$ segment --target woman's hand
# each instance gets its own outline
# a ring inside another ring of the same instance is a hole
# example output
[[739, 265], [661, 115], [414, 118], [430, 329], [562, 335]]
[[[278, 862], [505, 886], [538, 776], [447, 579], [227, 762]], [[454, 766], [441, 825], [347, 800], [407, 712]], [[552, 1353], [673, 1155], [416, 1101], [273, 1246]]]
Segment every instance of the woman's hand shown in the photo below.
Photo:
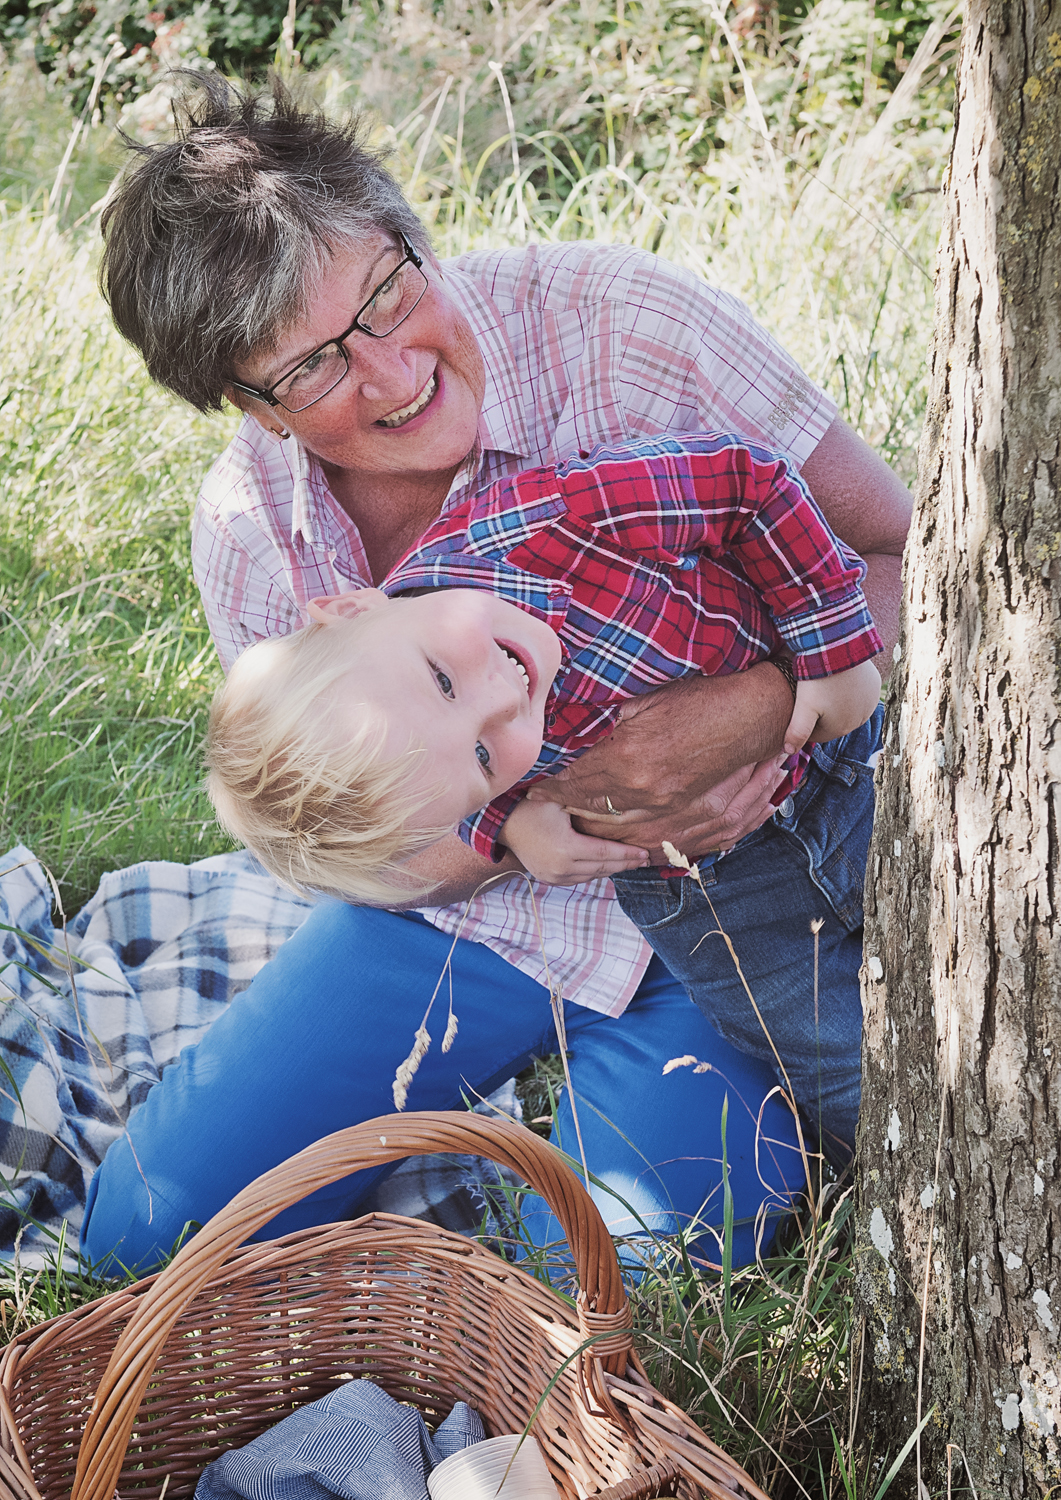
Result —
[[649, 849], [653, 865], [668, 863], [662, 848], [664, 839], [692, 858], [717, 850], [727, 850], [760, 826], [776, 811], [772, 797], [786, 774], [787, 756], [774, 757], [754, 766], [743, 767], [707, 793], [686, 802], [678, 819], [670, 809], [661, 812], [654, 809], [617, 810], [603, 818], [598, 810], [567, 808], [568, 813], [586, 832], [616, 835], [639, 842]]
[[500, 839], [536, 880], [553, 885], [571, 885], [647, 865], [649, 861], [647, 850], [610, 840], [588, 837], [575, 831], [566, 812], [553, 802], [531, 803], [523, 799], [511, 813], [502, 828]]
[[792, 692], [783, 674], [767, 662], [739, 674], [716, 678], [688, 677], [624, 705], [622, 720], [611, 735], [562, 772], [531, 787], [527, 799], [530, 803], [554, 802], [578, 818], [578, 830], [595, 838], [613, 840], [616, 836], [649, 850], [653, 863], [665, 863], [661, 841], [668, 840], [692, 858], [713, 849], [728, 848], [762, 824], [774, 811], [770, 798], [784, 776], [783, 736], [792, 714]]

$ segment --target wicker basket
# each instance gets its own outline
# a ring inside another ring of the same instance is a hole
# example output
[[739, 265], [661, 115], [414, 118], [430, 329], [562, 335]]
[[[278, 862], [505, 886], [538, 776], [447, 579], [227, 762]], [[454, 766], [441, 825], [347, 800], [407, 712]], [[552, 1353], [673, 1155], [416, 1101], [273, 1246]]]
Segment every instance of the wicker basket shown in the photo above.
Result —
[[[413, 1113], [376, 1119], [326, 1137], [252, 1183], [200, 1231], [162, 1273], [20, 1335], [0, 1359], [0, 1497], [4, 1500], [102, 1500], [191, 1496], [204, 1465], [350, 1377], [369, 1376], [399, 1400], [415, 1403], [430, 1421], [441, 1419], [459, 1398], [479, 1410], [490, 1435], [521, 1430], [550, 1379], [587, 1337], [598, 1340], [563, 1369], [533, 1427], [564, 1500], [599, 1494], [618, 1500], [658, 1494], [766, 1499], [746, 1474], [677, 1408], [656, 1394], [631, 1347], [630, 1315], [612, 1242], [590, 1197], [552, 1149], [520, 1125], [456, 1113]], [[438, 1151], [478, 1154], [515, 1169], [549, 1203], [568, 1237], [581, 1287], [577, 1314], [552, 1291], [473, 1242], [414, 1220], [379, 1214], [238, 1248], [282, 1209], [353, 1170]]]

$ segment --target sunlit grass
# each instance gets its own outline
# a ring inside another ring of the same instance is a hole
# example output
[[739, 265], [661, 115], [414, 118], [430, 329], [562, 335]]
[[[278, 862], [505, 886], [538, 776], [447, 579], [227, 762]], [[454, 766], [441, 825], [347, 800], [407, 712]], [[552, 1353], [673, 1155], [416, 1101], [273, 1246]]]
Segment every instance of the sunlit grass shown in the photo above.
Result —
[[94, 246], [59, 232], [54, 219], [32, 209], [0, 207], [0, 414], [0, 838], [28, 843], [53, 870], [72, 911], [95, 888], [100, 872], [147, 857], [189, 859], [224, 846], [199, 787], [203, 715], [219, 673], [189, 574], [188, 519], [196, 488], [232, 423], [204, 419], [156, 390], [112, 327], [94, 282]]
[[938, 228], [938, 199], [933, 192], [902, 193], [911, 173], [910, 155], [894, 142], [870, 160], [841, 138], [816, 167], [769, 157], [762, 139], [743, 125], [732, 147], [692, 174], [679, 146], [663, 167], [635, 181], [617, 165], [557, 179], [566, 196], [542, 202], [529, 178], [543, 149], [556, 143], [529, 141], [517, 191], [515, 177], [500, 184], [487, 199], [477, 196], [472, 176], [456, 195], [442, 179], [425, 185], [422, 172], [417, 207], [431, 226], [441, 255], [529, 240], [587, 239], [634, 244], [662, 254], [739, 297], [839, 405], [842, 413], [908, 480], [912, 480], [925, 393], [925, 358], [933, 311], [933, 267]]

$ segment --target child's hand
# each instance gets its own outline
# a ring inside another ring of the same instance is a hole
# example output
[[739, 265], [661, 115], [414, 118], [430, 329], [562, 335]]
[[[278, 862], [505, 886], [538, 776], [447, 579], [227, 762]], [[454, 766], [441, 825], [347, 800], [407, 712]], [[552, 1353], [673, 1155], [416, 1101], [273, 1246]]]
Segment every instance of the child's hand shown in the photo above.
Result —
[[829, 677], [798, 681], [795, 707], [785, 735], [785, 751], [789, 754], [795, 753], [809, 740], [827, 742], [858, 728], [869, 719], [880, 700], [881, 679], [872, 662], [866, 662], [856, 667]]
[[516, 856], [535, 879], [554, 885], [572, 885], [625, 870], [646, 866], [649, 862], [648, 852], [622, 843], [584, 836], [573, 829], [568, 813], [559, 805], [552, 803], [531, 803], [524, 799], [516, 807], [503, 825], [501, 840]]

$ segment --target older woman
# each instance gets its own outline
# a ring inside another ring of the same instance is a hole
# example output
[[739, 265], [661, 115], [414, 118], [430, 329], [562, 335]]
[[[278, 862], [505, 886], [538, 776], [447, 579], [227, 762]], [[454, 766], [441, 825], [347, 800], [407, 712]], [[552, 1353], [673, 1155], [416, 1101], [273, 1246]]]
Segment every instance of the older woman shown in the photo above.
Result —
[[[420, 858], [440, 904], [416, 914], [324, 903], [199, 1044], [167, 1071], [93, 1180], [82, 1241], [89, 1254], [145, 1266], [257, 1174], [324, 1133], [392, 1109], [391, 1082], [441, 976], [460, 1022], [452, 1050], [431, 1046], [408, 1090], [410, 1108], [449, 1108], [489, 1090], [539, 1052], [567, 1048], [573, 1084], [557, 1123], [564, 1147], [574, 1150], [573, 1105], [606, 1218], [619, 1230], [721, 1220], [722, 1121], [738, 1220], [737, 1258], [753, 1253], [752, 1221], [761, 1204], [799, 1183], [791, 1118], [774, 1097], [776, 1048], [787, 1072], [809, 1070], [820, 1082], [820, 1110], [805, 1126], [836, 1161], [853, 1149], [859, 1078], [861, 887], [872, 804], [872, 733], [822, 748], [803, 786], [771, 816], [792, 692], [783, 666], [766, 662], [735, 678], [686, 680], [658, 692], [566, 773], [536, 791], [582, 811], [585, 831], [658, 850], [664, 837], [699, 860], [714, 912], [704, 906], [704, 928], [728, 931], [772, 1039], [768, 1045], [727, 947], [714, 937], [714, 1030], [620, 912], [605, 880], [569, 889], [533, 887], [510, 861], [505, 879], [454, 838]], [[195, 574], [224, 667], [250, 642], [299, 627], [309, 599], [378, 582], [441, 509], [498, 475], [610, 441], [660, 431], [727, 427], [789, 455], [837, 532], [868, 559], [867, 593], [890, 652], [909, 505], [905, 489], [738, 301], [642, 251], [576, 244], [473, 253], [441, 265], [396, 185], [357, 137], [285, 96], [248, 97], [208, 78], [175, 144], [145, 149], [105, 211], [104, 287], [120, 330], [141, 350], [154, 377], [204, 411], [232, 400], [246, 415], [206, 480], [194, 521]], [[351, 1215], [373, 1184], [367, 1173], [320, 1192], [273, 1223], [271, 1233]], [[691, 897], [676, 881], [658, 881], [645, 899], [660, 924]], [[691, 1053], [712, 1069], [662, 1072], [666, 1060]]]

